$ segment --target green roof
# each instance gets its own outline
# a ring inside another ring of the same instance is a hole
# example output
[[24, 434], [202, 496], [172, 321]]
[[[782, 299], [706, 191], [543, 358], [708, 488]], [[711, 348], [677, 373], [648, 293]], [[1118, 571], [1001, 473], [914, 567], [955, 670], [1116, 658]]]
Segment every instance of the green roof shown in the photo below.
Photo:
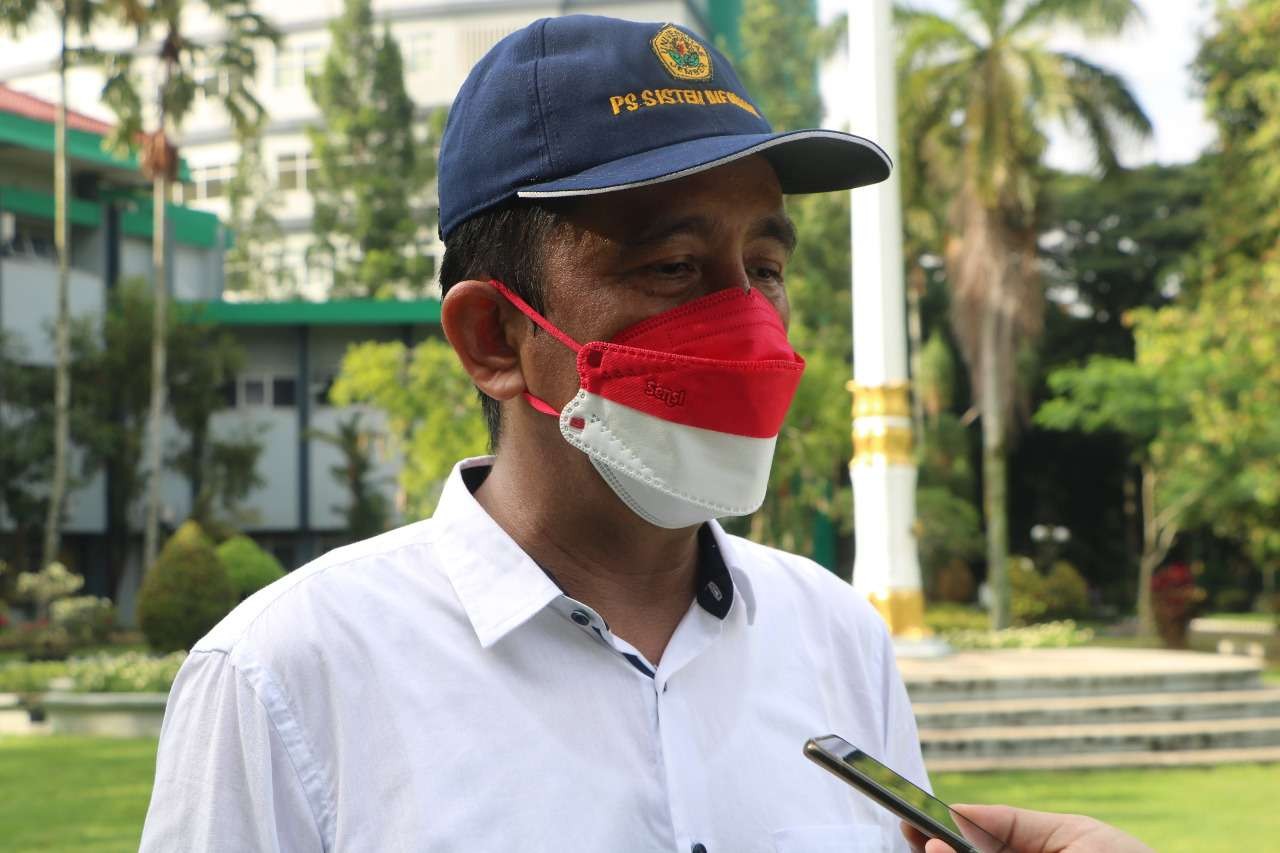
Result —
[[[10, 186], [0, 186], [0, 210], [41, 218], [50, 219], [55, 218], [55, 200], [53, 195], [25, 188]], [[93, 227], [99, 226], [101, 222], [101, 206], [97, 203], [72, 197], [69, 204], [69, 219], [72, 224]]]
[[[55, 149], [54, 123], [6, 112], [0, 112], [0, 144], [8, 144], [53, 154]], [[104, 147], [105, 136], [89, 131], [67, 128], [68, 154], [70, 158], [108, 168], [140, 171], [136, 153], [131, 151], [127, 156], [119, 156]], [[190, 181], [190, 173], [186, 163], [179, 160], [179, 178], [184, 181]]]
[[[180, 244], [208, 249], [217, 247], [222, 226], [215, 214], [170, 204], [167, 211], [175, 241]], [[52, 194], [19, 187], [0, 185], [0, 210], [47, 219], [55, 218], [55, 200]], [[116, 202], [125, 201], [131, 205], [121, 215], [121, 229], [125, 235], [150, 240], [152, 233], [152, 202], [150, 198], [122, 193], [106, 193], [103, 198]], [[70, 220], [73, 224], [97, 228], [101, 224], [102, 210], [101, 203], [73, 197], [70, 200]], [[231, 237], [228, 230], [224, 237]]]
[[[221, 224], [215, 214], [169, 203], [166, 209], [166, 216], [170, 223], [171, 232], [176, 242], [202, 248], [217, 248]], [[153, 201], [146, 197], [136, 197], [130, 208], [124, 211], [121, 217], [121, 228], [124, 235], [149, 239], [152, 235]]]
[[234, 302], [216, 301], [203, 304], [204, 316], [215, 323], [228, 326], [290, 326], [313, 325], [348, 326], [371, 325], [408, 325], [439, 324], [441, 303], [436, 299], [425, 299], [401, 301], [389, 300], [347, 299], [324, 302], [291, 301], [287, 302]]

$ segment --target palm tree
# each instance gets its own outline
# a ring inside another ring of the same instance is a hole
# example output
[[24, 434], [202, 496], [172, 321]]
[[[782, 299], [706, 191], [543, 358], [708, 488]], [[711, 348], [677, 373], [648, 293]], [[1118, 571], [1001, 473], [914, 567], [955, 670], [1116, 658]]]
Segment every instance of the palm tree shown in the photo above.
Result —
[[[118, 0], [123, 16], [136, 32], [136, 49], [107, 56], [103, 98], [119, 119], [113, 138], [116, 145], [126, 146], [143, 139], [141, 162], [143, 173], [153, 183], [153, 279], [154, 299], [150, 411], [147, 434], [148, 495], [144, 526], [143, 571], [154, 562], [158, 547], [166, 369], [165, 331], [167, 327], [166, 206], [179, 170], [179, 152], [174, 140], [200, 92], [218, 99], [239, 133], [246, 131], [260, 120], [263, 109], [252, 93], [257, 69], [254, 41], [276, 41], [278, 35], [262, 16], [253, 11], [252, 0], [204, 0], [198, 5], [224, 28], [218, 39], [206, 45], [188, 38], [183, 27], [184, 14], [197, 5], [193, 0]], [[133, 68], [134, 58], [154, 48], [154, 89], [150, 115], [154, 117], [154, 131], [143, 132], [143, 100]], [[197, 80], [197, 68], [209, 69], [210, 75]]]
[[1103, 171], [1117, 170], [1116, 141], [1122, 131], [1148, 136], [1151, 124], [1122, 78], [1076, 54], [1047, 48], [1044, 36], [1054, 28], [1070, 27], [1091, 34], [1114, 34], [1142, 16], [1134, 0], [962, 0], [954, 20], [932, 12], [900, 7], [895, 14], [901, 37], [899, 64], [900, 91], [914, 128], [913, 145], [954, 133], [956, 148], [926, 164], [936, 185], [950, 189], [949, 227], [943, 251], [952, 292], [951, 321], [968, 369], [982, 423], [984, 509], [987, 525], [988, 580], [992, 591], [992, 626], [998, 629], [1009, 624], [1006, 442], [1017, 415], [1026, 413], [1025, 394], [1019, 391], [1018, 364], [1042, 330], [1043, 300], [1037, 263], [1037, 222], [1046, 125], [1054, 120], [1085, 133]]
[[46, 566], [57, 559], [68, 476], [70, 401], [70, 327], [69, 288], [70, 268], [69, 198], [70, 172], [67, 150], [67, 72], [79, 53], [68, 44], [70, 28], [74, 25], [82, 42], [89, 32], [94, 18], [101, 10], [98, 0], [0, 0], [0, 22], [15, 35], [44, 12], [57, 18], [59, 35], [57, 64], [59, 95], [55, 108], [54, 179], [55, 214], [55, 245], [57, 261], [55, 332], [54, 447], [53, 469], [50, 482], [40, 566]]

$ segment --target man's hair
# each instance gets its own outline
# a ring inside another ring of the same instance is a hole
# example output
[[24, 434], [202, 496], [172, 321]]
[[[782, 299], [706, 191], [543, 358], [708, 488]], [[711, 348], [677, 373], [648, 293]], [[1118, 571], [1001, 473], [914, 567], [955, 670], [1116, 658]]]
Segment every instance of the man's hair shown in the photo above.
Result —
[[[467, 219], [456, 227], [445, 240], [445, 251], [440, 270], [442, 298], [460, 281], [498, 279], [540, 313], [545, 313], [544, 266], [545, 249], [562, 220], [562, 206], [552, 202], [517, 198]], [[501, 433], [501, 404], [477, 389], [489, 434], [491, 450], [497, 448]]]

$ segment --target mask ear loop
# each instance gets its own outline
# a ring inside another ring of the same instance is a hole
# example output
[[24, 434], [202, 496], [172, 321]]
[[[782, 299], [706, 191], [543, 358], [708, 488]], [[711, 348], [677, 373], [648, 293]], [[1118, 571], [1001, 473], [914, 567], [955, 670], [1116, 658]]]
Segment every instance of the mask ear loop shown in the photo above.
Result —
[[[513, 305], [537, 325], [576, 353], [583, 349], [582, 345], [559, 329], [498, 280], [492, 278], [489, 283]], [[555, 408], [526, 390], [521, 394], [534, 409], [544, 414], [559, 418], [560, 414]]]
[[489, 283], [496, 289], [514, 306], [540, 327], [576, 353], [583, 349], [582, 345], [552, 324], [500, 281], [493, 279]]

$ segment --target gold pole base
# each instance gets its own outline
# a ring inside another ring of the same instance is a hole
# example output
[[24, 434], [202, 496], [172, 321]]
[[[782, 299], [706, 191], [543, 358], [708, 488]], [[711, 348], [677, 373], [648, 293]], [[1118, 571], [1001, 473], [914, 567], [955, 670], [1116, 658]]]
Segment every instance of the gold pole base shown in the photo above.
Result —
[[886, 622], [893, 636], [908, 639], [920, 639], [932, 636], [932, 631], [927, 628], [924, 619], [924, 597], [922, 591], [917, 589], [892, 589], [882, 593], [874, 593], [869, 596], [869, 601]]

